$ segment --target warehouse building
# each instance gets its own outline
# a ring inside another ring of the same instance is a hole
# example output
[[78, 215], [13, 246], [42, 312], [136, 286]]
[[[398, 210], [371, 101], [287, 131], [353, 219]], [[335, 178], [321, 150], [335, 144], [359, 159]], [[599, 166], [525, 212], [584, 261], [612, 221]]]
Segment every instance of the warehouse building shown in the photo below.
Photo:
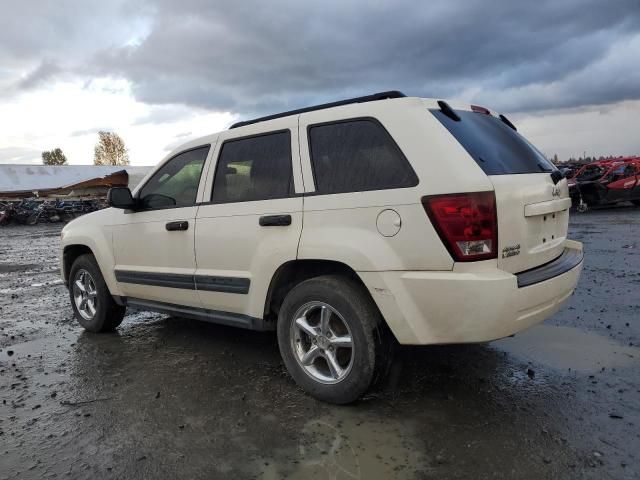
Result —
[[71, 198], [104, 197], [109, 188], [117, 186], [128, 186], [133, 189], [146, 175], [153, 167], [111, 166], [73, 165], [55, 166], [0, 164], [0, 200], [19, 200], [25, 198]]

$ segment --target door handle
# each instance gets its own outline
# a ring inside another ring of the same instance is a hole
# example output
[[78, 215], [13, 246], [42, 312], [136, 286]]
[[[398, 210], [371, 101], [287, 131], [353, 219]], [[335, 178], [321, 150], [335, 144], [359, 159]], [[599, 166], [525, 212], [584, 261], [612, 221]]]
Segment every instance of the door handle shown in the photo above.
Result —
[[188, 230], [189, 225], [188, 221], [173, 221], [175, 222], [170, 222], [166, 223], [166, 230], [169, 231], [181, 231]]
[[268, 215], [266, 216], [261, 216], [259, 219], [259, 226], [287, 226], [291, 225], [292, 221], [291, 215]]

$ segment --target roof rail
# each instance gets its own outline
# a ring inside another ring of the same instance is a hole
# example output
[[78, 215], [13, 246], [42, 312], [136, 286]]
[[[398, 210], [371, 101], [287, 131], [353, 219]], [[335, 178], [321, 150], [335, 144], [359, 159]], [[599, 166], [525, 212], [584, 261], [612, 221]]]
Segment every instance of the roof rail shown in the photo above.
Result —
[[269, 120], [280, 118], [288, 116], [340, 106], [351, 104], [368, 102], [381, 100], [406, 97], [406, 95], [399, 91], [386, 91], [369, 95], [323, 104], [298, 109], [270, 115], [250, 120], [242, 121], [235, 123], [228, 128], [232, 129]]

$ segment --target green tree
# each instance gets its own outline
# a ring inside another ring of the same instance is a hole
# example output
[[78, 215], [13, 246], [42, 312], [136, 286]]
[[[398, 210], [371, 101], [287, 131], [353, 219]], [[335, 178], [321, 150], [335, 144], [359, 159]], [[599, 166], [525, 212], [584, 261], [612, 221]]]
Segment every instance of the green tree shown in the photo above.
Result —
[[56, 148], [50, 151], [42, 151], [42, 157], [43, 165], [66, 165], [68, 160], [60, 148]]
[[117, 166], [124, 165], [129, 165], [129, 161], [128, 152], [122, 139], [119, 135], [114, 132], [99, 131], [99, 140], [94, 149], [94, 165], [113, 165]]

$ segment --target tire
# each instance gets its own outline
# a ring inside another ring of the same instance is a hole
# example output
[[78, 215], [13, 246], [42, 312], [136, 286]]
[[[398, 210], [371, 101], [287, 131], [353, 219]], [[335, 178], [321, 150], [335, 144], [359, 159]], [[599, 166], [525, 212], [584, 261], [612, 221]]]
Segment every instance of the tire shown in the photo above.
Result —
[[631, 203], [636, 206], [640, 207], [640, 199], [636, 199], [638, 200], [631, 200]]
[[[115, 330], [121, 323], [125, 314], [126, 307], [116, 304], [108, 289], [94, 256], [90, 254], [85, 254], [78, 257], [74, 262], [70, 270], [69, 279], [69, 291], [71, 303], [75, 316], [82, 327], [91, 332], [107, 332]], [[83, 307], [82, 300], [78, 305], [78, 295], [87, 300]], [[82, 296], [84, 291], [86, 296]]]
[[[336, 404], [348, 404], [360, 398], [370, 387], [383, 379], [391, 362], [392, 338], [377, 307], [363, 286], [352, 280], [341, 276], [328, 275], [314, 278], [302, 282], [292, 289], [286, 297], [279, 312], [277, 330], [280, 352], [287, 369], [296, 382], [310, 395], [320, 400]], [[328, 321], [330, 328], [320, 333], [322, 312], [329, 312]], [[302, 361], [315, 345], [313, 363], [303, 366]], [[339, 368], [330, 369], [328, 358], [332, 355]], [[337, 346], [345, 342], [347, 338], [351, 338], [351, 347]], [[300, 329], [297, 319], [304, 319], [305, 327]], [[307, 332], [314, 324], [313, 330], [315, 337]]]

